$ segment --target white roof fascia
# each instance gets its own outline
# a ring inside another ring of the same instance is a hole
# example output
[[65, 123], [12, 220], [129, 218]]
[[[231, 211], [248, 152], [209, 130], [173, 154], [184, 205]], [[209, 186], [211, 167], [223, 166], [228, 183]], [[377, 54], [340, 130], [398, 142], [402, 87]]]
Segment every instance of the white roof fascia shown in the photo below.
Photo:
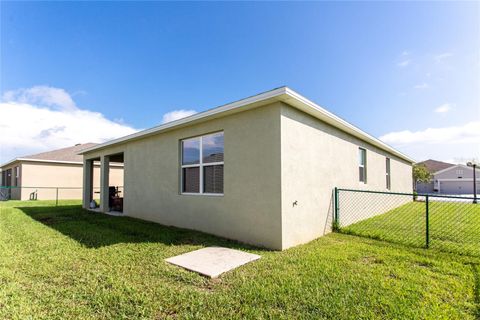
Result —
[[78, 154], [84, 154], [95, 150], [102, 149], [106, 147], [128, 141], [146, 137], [155, 134], [174, 128], [180, 127], [183, 125], [194, 123], [200, 120], [210, 119], [221, 113], [232, 111], [244, 106], [261, 102], [262, 104], [269, 103], [266, 101], [285, 93], [285, 88], [283, 87], [244, 99], [196, 114], [148, 129], [140, 131], [136, 133], [115, 139], [97, 145], [92, 147], [81, 150]]
[[[299, 109], [345, 132], [354, 136], [379, 148], [383, 150], [391, 153], [399, 157], [412, 163], [415, 162], [413, 159], [390, 146], [353, 125], [304, 97], [287, 87], [287, 94], [293, 98], [293, 101], [289, 100], [285, 101], [289, 104], [293, 105]], [[303, 108], [295, 105], [295, 100], [304, 105]]]
[[11, 164], [12, 164], [17, 161], [18, 161], [18, 158], [14, 158], [16, 159], [13, 159], [1, 165], [0, 166], [2, 168], [10, 165]]
[[226, 115], [227, 114], [246, 110], [247, 108], [240, 110], [240, 108], [248, 106], [248, 110], [275, 101], [282, 101], [327, 123], [339, 129], [398, 157], [411, 163], [416, 161], [402, 153], [337, 116], [292, 90], [286, 87], [282, 87], [212, 109], [184, 118], [161, 125], [97, 145], [93, 147], [84, 149], [77, 154], [84, 154], [93, 151], [103, 149], [107, 147], [125, 142], [142, 138], [175, 128], [179, 128], [188, 125]]

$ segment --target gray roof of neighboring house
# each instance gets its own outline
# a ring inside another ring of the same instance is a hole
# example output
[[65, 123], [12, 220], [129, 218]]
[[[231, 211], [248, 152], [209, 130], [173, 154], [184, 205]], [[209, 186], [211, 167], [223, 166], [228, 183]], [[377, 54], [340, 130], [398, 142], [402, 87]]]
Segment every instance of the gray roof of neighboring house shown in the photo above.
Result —
[[430, 173], [434, 173], [456, 165], [453, 164], [444, 162], [430, 159], [428, 160], [417, 163], [417, 165], [424, 165]]
[[77, 154], [85, 149], [93, 147], [98, 144], [94, 143], [85, 143], [83, 144], [78, 144], [73, 146], [55, 150], [40, 153], [21, 157], [16, 158], [0, 166], [3, 167], [16, 161], [27, 160], [43, 161], [52, 162], [74, 162], [83, 163], [83, 157]]
[[80, 155], [78, 155], [79, 152], [87, 148], [94, 147], [97, 143], [86, 143], [82, 144], [78, 144], [73, 146], [55, 150], [45, 152], [27, 156], [22, 157], [20, 158], [27, 159], [48, 160], [61, 161], [65, 161], [82, 162], [84, 158]]

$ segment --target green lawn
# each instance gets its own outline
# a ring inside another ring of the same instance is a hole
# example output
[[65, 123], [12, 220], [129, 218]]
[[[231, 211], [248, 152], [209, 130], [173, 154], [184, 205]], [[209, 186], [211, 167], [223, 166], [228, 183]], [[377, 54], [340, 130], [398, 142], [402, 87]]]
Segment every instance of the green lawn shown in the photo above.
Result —
[[[446, 251], [462, 254], [480, 256], [480, 205], [471, 203], [449, 202], [429, 201], [429, 247]], [[422, 247], [426, 247], [426, 204], [422, 202], [410, 202], [385, 213], [342, 228], [342, 232], [357, 235], [367, 236], [372, 238]]]
[[[124, 217], [115, 217], [83, 211], [75, 202], [61, 202], [59, 207], [53, 207], [51, 202], [0, 202], [0, 319], [151, 319], [180, 318], [233, 319], [237, 318], [336, 319], [480, 319], [480, 258], [457, 255], [436, 250], [427, 250], [344, 234], [331, 234], [310, 243], [282, 252], [274, 252], [246, 246], [197, 232], [167, 227]], [[224, 275], [220, 279], [211, 280], [165, 263], [165, 258], [210, 245], [231, 247], [262, 255], [261, 259]]]

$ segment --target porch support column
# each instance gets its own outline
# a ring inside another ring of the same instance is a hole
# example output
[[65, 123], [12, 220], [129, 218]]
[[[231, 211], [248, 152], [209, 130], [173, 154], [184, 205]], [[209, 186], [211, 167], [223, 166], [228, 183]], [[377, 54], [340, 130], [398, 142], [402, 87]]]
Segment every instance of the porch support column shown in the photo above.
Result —
[[109, 210], [109, 156], [102, 156], [101, 158], [100, 177], [100, 210], [103, 212], [108, 212]]
[[93, 198], [93, 160], [88, 160], [84, 159], [83, 166], [83, 207], [84, 209], [88, 209], [90, 205], [90, 203]]

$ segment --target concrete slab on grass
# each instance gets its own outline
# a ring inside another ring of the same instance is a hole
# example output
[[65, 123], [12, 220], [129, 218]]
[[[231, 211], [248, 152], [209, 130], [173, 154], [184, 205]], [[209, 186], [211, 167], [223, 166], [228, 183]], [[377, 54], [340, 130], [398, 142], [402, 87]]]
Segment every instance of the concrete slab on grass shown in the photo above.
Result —
[[261, 256], [237, 250], [220, 247], [207, 247], [177, 256], [165, 259], [169, 263], [182, 267], [188, 270], [196, 272], [214, 279], [225, 272], [229, 271], [247, 263], [260, 259]]

